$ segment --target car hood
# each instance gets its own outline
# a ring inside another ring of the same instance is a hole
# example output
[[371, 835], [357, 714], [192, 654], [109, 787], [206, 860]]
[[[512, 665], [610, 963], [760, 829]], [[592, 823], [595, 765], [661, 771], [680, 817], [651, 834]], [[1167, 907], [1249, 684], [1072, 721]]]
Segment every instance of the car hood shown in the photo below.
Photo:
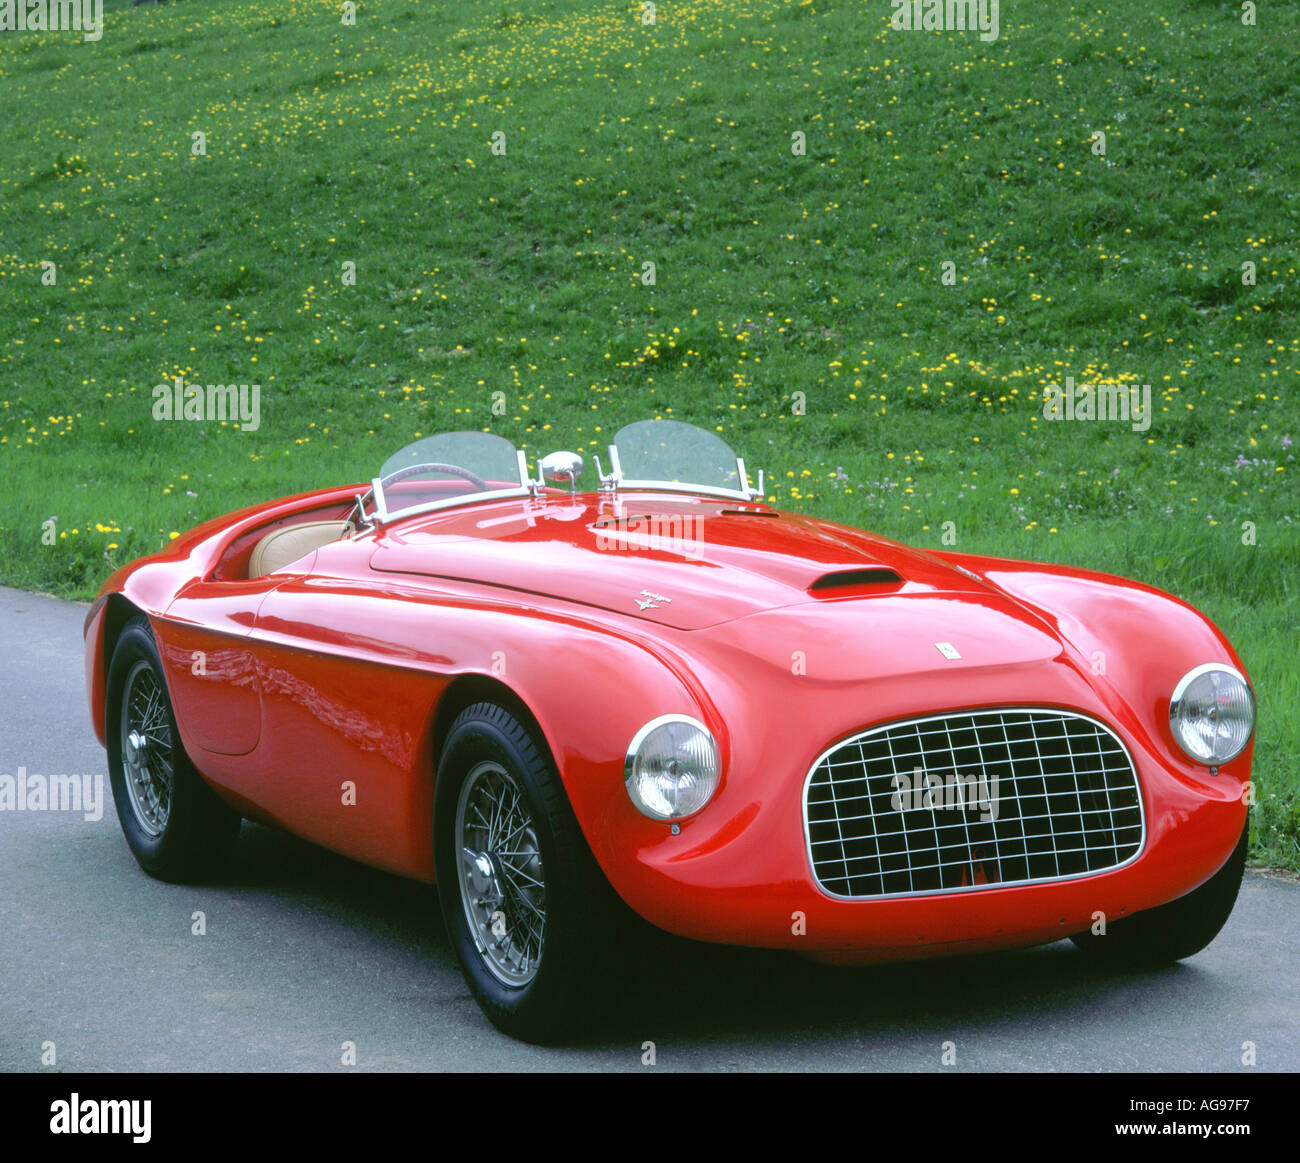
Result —
[[772, 611], [798, 609], [803, 624], [871, 636], [890, 631], [924, 643], [928, 652], [943, 661], [934, 644], [960, 627], [964, 642], [980, 641], [1006, 661], [1048, 658], [1060, 652], [1060, 642], [1019, 604], [980, 579], [925, 552], [842, 525], [773, 510], [763, 505], [739, 505], [631, 495], [614, 502], [589, 493], [566, 501], [512, 502], [444, 513], [384, 530], [369, 563], [375, 571], [471, 582], [564, 600], [680, 630], [701, 630]]

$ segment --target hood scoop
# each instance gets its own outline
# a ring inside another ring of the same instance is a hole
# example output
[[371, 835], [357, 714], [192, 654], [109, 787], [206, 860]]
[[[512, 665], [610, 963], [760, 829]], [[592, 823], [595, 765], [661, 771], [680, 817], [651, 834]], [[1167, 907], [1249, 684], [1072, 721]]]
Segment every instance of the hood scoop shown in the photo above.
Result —
[[818, 597], [847, 596], [868, 589], [901, 585], [903, 580], [895, 570], [885, 566], [871, 566], [827, 572], [819, 577], [808, 587], [808, 592]]

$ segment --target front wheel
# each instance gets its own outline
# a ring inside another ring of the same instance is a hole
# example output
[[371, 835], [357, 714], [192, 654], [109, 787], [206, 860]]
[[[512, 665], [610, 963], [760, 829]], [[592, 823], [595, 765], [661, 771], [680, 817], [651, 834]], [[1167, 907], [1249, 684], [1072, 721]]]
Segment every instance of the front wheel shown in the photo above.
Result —
[[514, 715], [496, 704], [480, 703], [466, 708], [454, 721], [439, 760], [435, 791], [435, 862], [441, 908], [451, 942], [474, 997], [488, 1018], [503, 1032], [528, 1041], [546, 1043], [571, 1038], [602, 1010], [610, 979], [611, 955], [618, 951], [618, 902], [587, 847], [550, 759]]
[[141, 615], [127, 623], [116, 644], [108, 670], [106, 720], [109, 771], [116, 809], [127, 843], [143, 870], [160, 879], [181, 882], [203, 879], [219, 868], [231, 849], [240, 825], [240, 816], [224, 804], [203, 781], [183, 749], [164, 680], [161, 662], [148, 620]]
[[1108, 924], [1105, 934], [1083, 933], [1070, 937], [1075, 945], [1090, 956], [1112, 963], [1148, 966], [1167, 964], [1189, 957], [1205, 948], [1219, 933], [1233, 909], [1242, 879], [1248, 848], [1249, 825], [1247, 821], [1236, 846], [1223, 867], [1202, 886], [1169, 903]]

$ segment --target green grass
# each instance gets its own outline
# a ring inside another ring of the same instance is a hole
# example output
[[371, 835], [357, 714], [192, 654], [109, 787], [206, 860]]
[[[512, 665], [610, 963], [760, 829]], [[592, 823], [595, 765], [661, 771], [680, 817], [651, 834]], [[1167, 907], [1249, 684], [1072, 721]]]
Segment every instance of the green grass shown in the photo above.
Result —
[[[1254, 29], [1230, 2], [1002, 3], [1000, 36], [890, 32], [888, 2], [716, 0], [658, 4], [656, 26], [642, 26], [638, 3], [362, 2], [356, 27], [341, 25], [338, 3], [273, 0], [137, 7], [109, 2], [104, 39], [85, 45], [76, 33], [0, 33], [0, 521], [0, 581], [86, 598], [112, 569], [205, 517], [286, 493], [369, 476], [388, 452], [421, 434], [464, 427], [496, 430], [529, 450], [599, 451], [622, 423], [661, 414], [716, 428], [768, 477], [775, 502], [935, 547], [949, 521], [959, 549], [1081, 565], [1140, 578], [1196, 603], [1234, 640], [1261, 695], [1255, 859], [1300, 867], [1297, 490], [1300, 354], [1296, 282], [1300, 176], [1300, 11], [1263, 3]], [[151, 388], [179, 374], [196, 383], [260, 383], [261, 427], [153, 421]], [[1152, 385], [1152, 425], [1047, 422], [1042, 387], [1066, 379]], [[191, 155], [193, 132], [206, 133], [207, 156]], [[42, 284], [42, 262], [57, 263], [57, 283]]]

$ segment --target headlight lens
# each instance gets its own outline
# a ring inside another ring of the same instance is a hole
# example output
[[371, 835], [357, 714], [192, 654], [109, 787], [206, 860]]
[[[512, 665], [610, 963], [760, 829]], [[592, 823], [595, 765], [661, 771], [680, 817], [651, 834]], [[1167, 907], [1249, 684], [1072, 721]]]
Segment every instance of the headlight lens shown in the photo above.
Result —
[[1178, 683], [1171, 698], [1170, 719], [1174, 737], [1185, 752], [1196, 762], [1208, 765], [1218, 765], [1230, 761], [1244, 750], [1253, 732], [1255, 721], [1255, 698], [1245, 678], [1234, 668], [1220, 664], [1208, 664], [1189, 671]]
[[650, 721], [639, 730], [629, 746], [625, 764], [625, 777], [628, 794], [639, 811], [651, 818], [668, 821], [690, 816], [705, 806], [718, 787], [720, 768], [717, 745], [706, 727], [696, 720], [684, 715], [667, 715]]

